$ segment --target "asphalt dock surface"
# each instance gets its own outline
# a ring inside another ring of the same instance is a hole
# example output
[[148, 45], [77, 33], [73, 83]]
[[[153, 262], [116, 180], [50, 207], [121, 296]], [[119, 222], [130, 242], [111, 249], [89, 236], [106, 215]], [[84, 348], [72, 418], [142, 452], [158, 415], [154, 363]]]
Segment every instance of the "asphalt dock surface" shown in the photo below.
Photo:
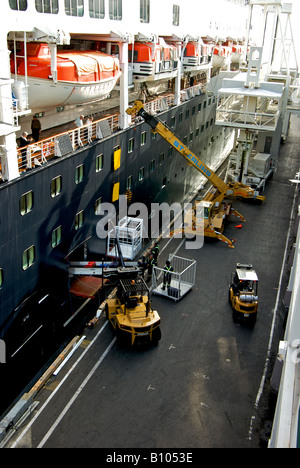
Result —
[[[291, 211], [295, 201], [295, 186], [288, 180], [294, 178], [300, 166], [300, 119], [293, 116], [287, 144], [282, 145], [276, 172], [265, 189], [266, 201], [259, 205], [236, 200], [234, 207], [247, 219], [241, 228], [236, 227], [241, 221], [232, 217], [225, 233], [227, 237], [236, 239], [234, 250], [219, 241], [206, 241], [201, 249], [185, 250], [185, 241], [163, 239], [160, 244], [159, 266], [163, 267], [169, 255], [175, 252], [178, 256], [195, 259], [197, 263], [196, 283], [192, 290], [179, 302], [152, 295], [152, 304], [160, 313], [162, 337], [157, 347], [133, 349], [119, 346], [104, 315], [93, 329], [86, 329], [82, 343], [57, 375], [51, 377], [36, 397], [29, 415], [7, 443], [5, 447], [50, 448], [101, 448], [111, 450], [111, 454], [118, 453], [118, 449], [150, 449], [154, 451], [161, 448], [179, 452], [179, 448], [191, 449], [202, 448], [255, 448], [266, 447], [272, 420], [272, 400], [274, 396], [269, 384], [279, 342], [284, 332], [285, 310], [282, 301], [285, 293], [288, 275], [287, 260], [292, 237], [286, 241], [290, 225]], [[237, 262], [253, 264], [259, 278], [259, 306], [257, 322], [253, 328], [234, 322], [228, 296], [230, 276]]]

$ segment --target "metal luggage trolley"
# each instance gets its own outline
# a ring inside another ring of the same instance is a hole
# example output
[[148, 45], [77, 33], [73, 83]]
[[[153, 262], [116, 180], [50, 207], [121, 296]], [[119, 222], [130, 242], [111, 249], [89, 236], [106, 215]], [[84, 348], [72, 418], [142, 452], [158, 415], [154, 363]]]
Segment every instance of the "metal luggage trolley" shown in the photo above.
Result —
[[173, 270], [171, 273], [171, 282], [169, 287], [167, 286], [163, 290], [163, 281], [165, 270], [155, 266], [153, 267], [152, 282], [152, 293], [156, 295], [160, 295], [171, 299], [175, 301], [179, 300], [192, 289], [195, 283], [196, 269], [196, 261], [192, 259], [188, 259], [176, 256], [174, 256], [169, 258]]

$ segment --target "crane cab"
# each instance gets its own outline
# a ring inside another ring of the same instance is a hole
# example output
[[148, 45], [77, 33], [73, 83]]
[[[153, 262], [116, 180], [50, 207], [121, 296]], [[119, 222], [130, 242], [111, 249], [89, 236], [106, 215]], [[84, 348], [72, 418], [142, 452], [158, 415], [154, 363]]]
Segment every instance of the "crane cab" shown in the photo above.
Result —
[[231, 276], [231, 281], [229, 287], [229, 301], [232, 307], [233, 313], [233, 320], [236, 321], [240, 319], [244, 320], [254, 325], [257, 316], [258, 304], [258, 277], [254, 269], [251, 264], [243, 264], [237, 263], [236, 270]]

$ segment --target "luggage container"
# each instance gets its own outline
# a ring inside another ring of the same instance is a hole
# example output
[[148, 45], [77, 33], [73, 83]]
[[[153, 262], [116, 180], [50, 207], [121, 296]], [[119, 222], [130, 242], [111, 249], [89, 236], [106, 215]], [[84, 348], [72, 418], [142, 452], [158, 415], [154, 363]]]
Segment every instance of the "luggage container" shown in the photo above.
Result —
[[143, 219], [127, 217], [121, 219], [116, 227], [109, 231], [108, 235], [107, 250], [107, 256], [118, 258], [118, 252], [116, 246], [116, 236], [118, 236], [120, 246], [122, 254], [124, 259], [133, 260], [140, 251], [142, 246], [143, 223]]

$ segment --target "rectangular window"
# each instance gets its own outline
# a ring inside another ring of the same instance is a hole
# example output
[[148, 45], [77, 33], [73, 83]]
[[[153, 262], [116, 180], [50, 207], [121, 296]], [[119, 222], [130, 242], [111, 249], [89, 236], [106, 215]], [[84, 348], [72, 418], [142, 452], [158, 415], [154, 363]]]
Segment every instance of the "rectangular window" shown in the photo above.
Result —
[[50, 187], [50, 193], [52, 198], [56, 197], [60, 192], [61, 194], [62, 186], [62, 176], [57, 176], [56, 178], [52, 179]]
[[75, 183], [78, 184], [83, 180], [84, 174], [84, 166], [82, 165], [80, 165], [76, 167], [75, 172]]
[[164, 177], [162, 183], [162, 188], [164, 188], [166, 186], [167, 182], [167, 177]]
[[198, 112], [201, 112], [202, 105], [201, 102], [198, 106]]
[[155, 160], [153, 159], [149, 164], [149, 172], [152, 173], [155, 169]]
[[171, 128], [174, 128], [176, 123], [176, 119], [174, 115], [171, 119]]
[[20, 213], [22, 216], [28, 213], [29, 212], [33, 209], [33, 192], [31, 191], [22, 195], [20, 199]]
[[26, 11], [27, 9], [27, 0], [9, 0], [9, 4], [11, 9], [13, 10]]
[[65, 0], [65, 11], [68, 16], [70, 16], [83, 17], [84, 13], [84, 0]]
[[62, 235], [62, 226], [59, 226], [59, 227], [52, 231], [52, 243], [51, 241], [52, 248], [54, 248], [61, 243]]
[[181, 112], [179, 115], [179, 123], [182, 123], [183, 118], [183, 114]]
[[104, 0], [89, 0], [89, 14], [91, 18], [104, 19], [105, 15], [105, 4]]
[[146, 138], [147, 132], [142, 132], [141, 137], [141, 146], [144, 146], [146, 143]]
[[112, 20], [122, 20], [122, 0], [109, 0], [109, 18]]
[[162, 165], [164, 162], [165, 154], [163, 153], [161, 153], [159, 157], [159, 165]]
[[52, 14], [57, 14], [59, 10], [58, 5], [58, 0], [35, 0], [35, 4], [37, 12], [41, 13]]
[[150, 21], [150, 0], [140, 0], [140, 22], [143, 23], [149, 23]]
[[130, 138], [132, 139], [129, 139], [128, 144], [128, 153], [132, 153], [134, 149], [134, 138]]
[[173, 5], [173, 26], [179, 26], [180, 22], [180, 6], [178, 5]]
[[190, 133], [189, 141], [192, 142], [193, 140], [193, 132]]
[[141, 182], [144, 178], [144, 167], [142, 167], [139, 171], [138, 176], [138, 180]]
[[168, 158], [172, 156], [173, 154], [173, 147], [170, 147], [168, 150]]
[[75, 217], [75, 230], [77, 230], [81, 228], [83, 224], [84, 220], [84, 211], [82, 210], [83, 211], [78, 212]]
[[96, 156], [96, 172], [100, 172], [103, 168], [103, 154], [101, 154]]
[[22, 256], [22, 268], [23, 270], [27, 270], [34, 262], [35, 258], [35, 248], [36, 247], [32, 246], [31, 247], [24, 251], [23, 255]]
[[95, 215], [99, 215], [100, 213], [101, 206], [102, 202], [102, 197], [98, 198], [95, 202]]
[[126, 185], [126, 190], [130, 190], [132, 187], [132, 175], [131, 175], [127, 178]]
[[185, 118], [188, 119], [189, 117], [189, 110], [186, 110]]

